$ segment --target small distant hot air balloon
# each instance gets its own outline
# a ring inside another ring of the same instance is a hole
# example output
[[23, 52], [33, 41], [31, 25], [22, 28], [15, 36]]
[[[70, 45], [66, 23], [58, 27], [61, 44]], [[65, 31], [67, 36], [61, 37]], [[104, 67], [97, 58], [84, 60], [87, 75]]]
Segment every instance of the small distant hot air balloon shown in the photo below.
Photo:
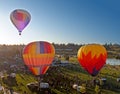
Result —
[[23, 57], [25, 64], [26, 65], [27, 65], [30, 70], [31, 70], [33, 74], [38, 76], [41, 75], [45, 74], [53, 60], [55, 55], [55, 50], [53, 45], [47, 42], [43, 41], [35, 41], [37, 42], [32, 42], [25, 46], [24, 50], [23, 51]]
[[19, 33], [20, 36], [21, 34], [21, 33], [26, 26], [27, 26], [31, 19], [31, 15], [29, 14], [30, 13], [25, 10], [21, 9], [17, 9], [13, 11], [10, 15], [11, 22], [12, 22], [14, 26], [18, 29]]
[[87, 72], [93, 76], [96, 76], [99, 72], [100, 70], [104, 65], [106, 63], [107, 53], [106, 49], [104, 48], [105, 47], [99, 44], [89, 44], [81, 47], [80, 48], [78, 51], [78, 55], [77, 53], [78, 59], [78, 60], [80, 64]]

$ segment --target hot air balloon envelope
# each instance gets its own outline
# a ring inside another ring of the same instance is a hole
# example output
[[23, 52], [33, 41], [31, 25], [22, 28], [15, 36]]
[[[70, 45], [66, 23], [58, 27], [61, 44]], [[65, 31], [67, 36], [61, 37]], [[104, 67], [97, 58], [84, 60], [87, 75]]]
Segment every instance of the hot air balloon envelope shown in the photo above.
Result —
[[25, 63], [34, 74], [37, 75], [45, 74], [45, 73], [48, 69], [54, 58], [55, 54], [55, 50], [53, 45], [47, 42], [43, 41], [39, 41], [35, 42], [32, 42], [25, 46], [24, 50], [23, 51], [23, 58]]
[[20, 35], [21, 33], [26, 26], [27, 26], [31, 19], [31, 15], [25, 10], [21, 9], [17, 9], [15, 10], [10, 14], [10, 18], [15, 27], [18, 29], [19, 33]]
[[78, 55], [77, 53], [78, 58], [78, 62], [79, 61], [81, 66], [90, 74], [93, 76], [96, 76], [105, 63], [106, 63], [107, 53], [106, 48], [105, 50], [104, 46], [97, 44], [89, 44], [84, 46], [82, 46], [78, 51]]

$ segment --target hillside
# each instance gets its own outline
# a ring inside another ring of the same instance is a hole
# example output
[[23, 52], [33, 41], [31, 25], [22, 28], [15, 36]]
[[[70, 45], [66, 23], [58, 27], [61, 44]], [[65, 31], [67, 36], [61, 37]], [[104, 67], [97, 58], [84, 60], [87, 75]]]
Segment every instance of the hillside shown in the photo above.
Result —
[[[102, 69], [97, 77], [93, 77], [88, 74], [78, 63], [76, 56], [78, 50], [81, 46], [82, 45], [72, 44], [66, 44], [68, 45], [62, 44], [52, 44], [55, 46], [56, 54], [57, 55], [61, 55], [62, 57], [58, 59], [63, 60], [69, 60], [70, 63], [65, 66], [58, 65], [56, 66], [50, 66], [49, 70], [47, 72], [43, 77], [43, 80], [41, 81], [49, 83], [50, 87], [50, 92], [51, 90], [52, 94], [77, 94], [77, 90], [72, 88], [74, 84], [78, 84], [80, 86], [85, 83], [86, 87], [87, 94], [95, 94], [95, 85], [93, 84], [93, 80], [96, 79], [104, 78], [107, 79], [105, 83], [100, 86], [100, 89], [103, 94], [120, 94], [120, 82], [117, 82], [117, 78], [119, 78], [120, 76], [120, 66], [105, 65]], [[26, 45], [0, 45], [0, 72], [1, 76], [0, 81], [2, 85], [3, 86], [4, 86], [6, 90], [9, 90], [11, 88], [15, 91], [21, 94], [23, 94], [25, 90], [28, 93], [26, 94], [36, 94], [36, 89], [32, 91], [34, 91], [34, 93], [27, 87], [28, 82], [29, 83], [38, 81], [36, 77], [30, 72], [24, 64], [22, 57], [22, 51], [25, 46]], [[107, 44], [103, 45], [105, 46], [108, 52], [108, 58], [115, 58], [118, 56], [119, 58], [120, 49], [120, 45], [116, 44], [112, 45], [113, 44]], [[8, 76], [12, 73], [16, 73], [16, 77], [15, 78], [11, 78]], [[3, 81], [2, 77], [5, 76], [4, 80]]]
[[[85, 83], [86, 87], [87, 94], [95, 94], [95, 86], [93, 80], [95, 79], [102, 78], [106, 78], [106, 82], [102, 84], [101, 83], [100, 89], [102, 93], [103, 94], [120, 94], [120, 82], [117, 82], [117, 79], [120, 75], [120, 66], [115, 66], [107, 65], [103, 67], [98, 76], [94, 77], [91, 76], [84, 70], [82, 68], [79, 64], [75, 63], [69, 63], [68, 65], [64, 66], [51, 66], [47, 72], [42, 78], [42, 81], [40, 82], [45, 82], [49, 83], [50, 87], [50, 90], [52, 94], [77, 94], [77, 90], [72, 88], [74, 84], [78, 84], [80, 86]], [[31, 74], [31, 72], [25, 69], [23, 70], [16, 70], [16, 77], [14, 79], [9, 77], [10, 78], [6, 77], [5, 76], [4, 81], [2, 77], [1, 79], [1, 83], [5, 88], [9, 89], [11, 88], [15, 91], [21, 94], [26, 91], [27, 93], [28, 94], [36, 94], [36, 89], [34, 89], [30, 90], [27, 86], [28, 83], [34, 82], [38, 81], [36, 76], [35, 78], [35, 76]], [[11, 73], [10, 72], [13, 72], [13, 70], [9, 70], [9, 72], [8, 71], [3, 75], [7, 75]]]

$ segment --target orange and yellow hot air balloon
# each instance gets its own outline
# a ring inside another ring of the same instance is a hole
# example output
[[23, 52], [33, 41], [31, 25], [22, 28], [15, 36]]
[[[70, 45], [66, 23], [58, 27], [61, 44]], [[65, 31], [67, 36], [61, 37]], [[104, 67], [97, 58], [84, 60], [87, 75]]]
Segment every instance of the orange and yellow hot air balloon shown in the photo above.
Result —
[[40, 75], [45, 74], [53, 60], [55, 55], [55, 50], [53, 45], [47, 42], [43, 41], [34, 41], [36, 42], [32, 42], [25, 46], [24, 50], [23, 51], [23, 58], [25, 63], [32, 72], [34, 75]]
[[99, 44], [87, 44], [89, 45], [85, 45], [81, 47], [80, 48], [78, 51], [77, 58], [78, 56], [78, 60], [80, 64], [87, 72], [93, 76], [96, 76], [99, 72], [102, 67], [103, 67], [106, 62], [107, 55], [107, 51], [106, 51], [105, 47]]

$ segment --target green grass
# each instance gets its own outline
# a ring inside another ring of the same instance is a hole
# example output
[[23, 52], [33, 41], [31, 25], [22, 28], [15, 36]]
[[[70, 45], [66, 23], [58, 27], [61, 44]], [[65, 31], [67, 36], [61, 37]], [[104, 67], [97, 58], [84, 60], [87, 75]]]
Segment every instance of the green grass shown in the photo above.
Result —
[[[50, 67], [46, 74], [44, 75], [43, 80], [45, 82], [49, 82], [53, 80], [54, 78], [54, 83], [56, 83], [57, 79], [60, 79], [61, 84], [60, 85], [56, 85], [56, 87], [54, 87], [50, 86], [51, 91], [55, 93], [53, 94], [67, 94], [66, 87], [64, 84], [68, 85], [67, 86], [67, 89], [69, 89], [69, 94], [77, 94], [77, 91], [72, 88], [72, 85], [79, 82], [78, 86], [79, 85], [83, 85], [81, 84], [86, 83], [87, 87], [86, 85], [87, 90], [87, 94], [95, 94], [94, 87], [91, 82], [95, 77], [90, 76], [78, 63], [73, 63], [72, 66], [61, 67]], [[120, 74], [120, 66], [115, 66], [107, 65], [103, 67], [98, 75], [99, 77], [103, 77], [107, 78], [106, 86], [110, 86], [109, 89], [105, 88], [102, 88], [101, 91], [102, 93], [100, 94], [120, 94], [118, 90], [117, 88], [116, 90], [116, 86], [120, 87], [120, 83], [117, 83], [116, 79]], [[37, 80], [34, 75], [29, 74], [25, 74], [21, 72], [18, 72], [16, 75], [16, 79], [17, 85], [10, 86], [15, 90], [13, 91], [15, 91], [21, 94], [25, 91], [29, 94], [33, 94], [28, 88], [26, 85], [29, 83], [34, 82]], [[3, 83], [1, 79], [0, 80], [6, 88], [7, 87], [11, 87], [7, 84]], [[55, 68], [55, 70], [53, 69]], [[14, 84], [14, 81], [13, 82]], [[73, 84], [70, 84], [71, 83]]]
[[26, 84], [27, 86], [28, 83], [35, 82], [35, 80], [33, 76], [24, 74], [17, 74], [16, 78], [18, 86], [16, 87], [17, 86], [13, 87], [16, 91], [24, 93], [22, 92], [26, 91], [30, 94], [32, 94], [32, 92], [29, 92], [31, 91], [27, 88]]
[[[27, 87], [26, 85], [31, 82], [35, 82], [35, 80], [33, 76], [31, 75], [24, 74], [20, 73], [18, 73], [17, 75], [16, 73], [16, 78], [17, 84], [15, 81], [11, 81], [11, 79], [7, 79], [6, 77], [6, 81], [8, 82], [11, 84], [6, 83], [3, 83], [3, 86], [9, 88], [13, 88], [13, 90], [19, 93], [24, 93], [22, 92], [26, 91], [30, 94], [33, 94]], [[14, 84], [15, 82], [16, 84], [17, 85]], [[10, 82], [11, 82], [12, 83], [10, 83]]]

